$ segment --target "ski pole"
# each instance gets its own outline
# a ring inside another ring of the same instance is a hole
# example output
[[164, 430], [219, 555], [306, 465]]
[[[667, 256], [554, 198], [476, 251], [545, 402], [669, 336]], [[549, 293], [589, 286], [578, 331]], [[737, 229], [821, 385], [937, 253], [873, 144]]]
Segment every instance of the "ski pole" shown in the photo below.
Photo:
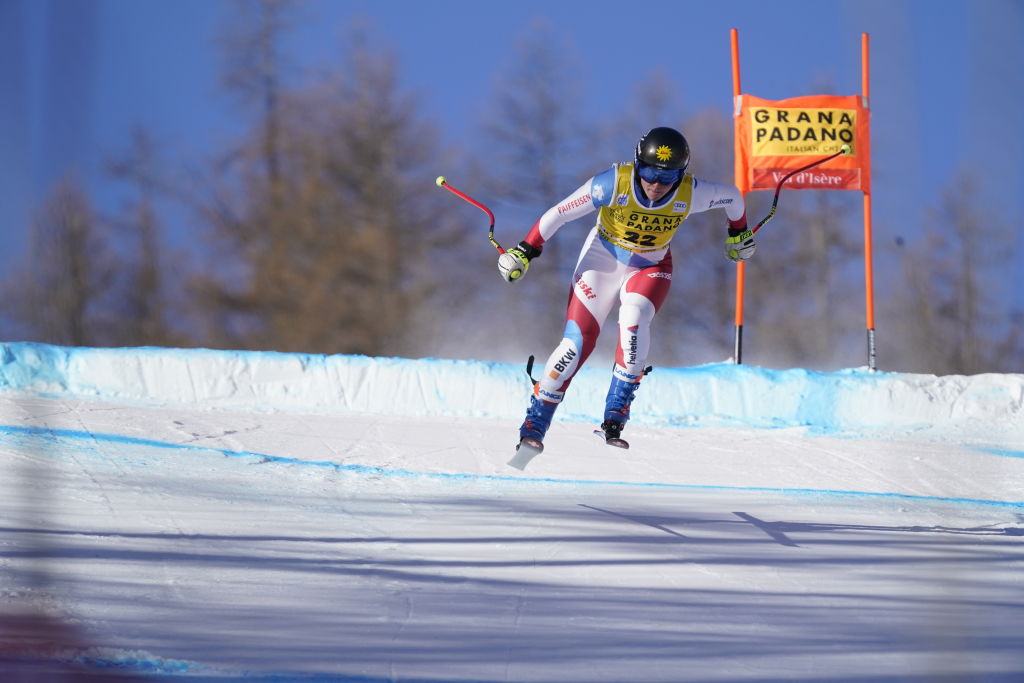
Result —
[[445, 188], [466, 201], [481, 209], [488, 215], [490, 222], [488, 237], [493, 246], [496, 248], [499, 254], [504, 254], [505, 250], [494, 238], [495, 219], [491, 210], [481, 203], [464, 193], [458, 190], [447, 183], [445, 176], [438, 176], [436, 180], [437, 186]]
[[774, 216], [782, 187], [785, 182], [791, 177], [796, 174], [827, 162], [841, 155], [850, 154], [850, 146], [847, 144], [842, 144], [840, 151], [804, 166], [789, 173], [780, 180], [776, 188], [774, 198], [769, 212], [751, 231], [755, 233]]

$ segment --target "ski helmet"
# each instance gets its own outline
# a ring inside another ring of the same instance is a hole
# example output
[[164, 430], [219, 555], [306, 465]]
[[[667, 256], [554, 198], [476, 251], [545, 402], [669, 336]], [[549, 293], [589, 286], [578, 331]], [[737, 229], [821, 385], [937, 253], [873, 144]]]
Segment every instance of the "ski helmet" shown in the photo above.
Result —
[[684, 136], [677, 130], [667, 127], [657, 127], [652, 129], [640, 138], [636, 146], [635, 155], [636, 162], [663, 169], [677, 169], [684, 173], [688, 165], [690, 157], [689, 146]]

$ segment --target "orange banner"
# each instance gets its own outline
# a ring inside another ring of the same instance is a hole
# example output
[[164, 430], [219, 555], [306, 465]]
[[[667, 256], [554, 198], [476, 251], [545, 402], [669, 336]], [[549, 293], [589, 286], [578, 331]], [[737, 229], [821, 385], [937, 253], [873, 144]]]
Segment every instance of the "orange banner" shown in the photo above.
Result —
[[786, 184], [786, 189], [821, 189], [860, 190], [870, 195], [870, 147], [869, 110], [863, 106], [861, 96], [806, 96], [774, 101], [743, 94], [738, 96], [735, 115], [736, 177], [739, 189], [745, 193], [754, 190], [774, 190], [781, 179], [790, 172], [839, 151], [844, 144], [850, 145], [851, 151], [826, 163], [791, 177]]

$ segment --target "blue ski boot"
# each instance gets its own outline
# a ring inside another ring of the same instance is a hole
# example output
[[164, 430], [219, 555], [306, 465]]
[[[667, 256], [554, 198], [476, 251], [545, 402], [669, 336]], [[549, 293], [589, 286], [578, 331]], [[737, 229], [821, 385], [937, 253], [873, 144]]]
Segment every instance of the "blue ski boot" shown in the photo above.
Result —
[[629, 418], [629, 410], [636, 391], [639, 386], [639, 382], [628, 382], [613, 376], [606, 400], [606, 406], [604, 414], [604, 421], [601, 425], [601, 429], [595, 433], [604, 437], [607, 444], [622, 448], [629, 448], [628, 442], [621, 438], [621, 432]]
[[558, 404], [545, 401], [532, 394], [525, 419], [520, 429], [521, 439], [530, 438], [542, 443]]
[[535, 395], [531, 399], [525, 419], [520, 429], [520, 441], [516, 448], [516, 454], [508, 464], [522, 470], [530, 460], [544, 450], [543, 440], [558, 404], [544, 401]]

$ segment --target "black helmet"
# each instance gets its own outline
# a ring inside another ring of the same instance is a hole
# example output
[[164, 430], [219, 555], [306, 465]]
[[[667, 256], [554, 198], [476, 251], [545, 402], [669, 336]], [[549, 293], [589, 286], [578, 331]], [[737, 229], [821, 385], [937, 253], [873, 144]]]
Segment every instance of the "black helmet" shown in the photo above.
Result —
[[684, 172], [688, 165], [690, 154], [689, 146], [684, 136], [675, 129], [666, 127], [656, 127], [647, 132], [637, 143], [635, 154], [635, 160], [654, 167], [665, 169], [678, 169]]

